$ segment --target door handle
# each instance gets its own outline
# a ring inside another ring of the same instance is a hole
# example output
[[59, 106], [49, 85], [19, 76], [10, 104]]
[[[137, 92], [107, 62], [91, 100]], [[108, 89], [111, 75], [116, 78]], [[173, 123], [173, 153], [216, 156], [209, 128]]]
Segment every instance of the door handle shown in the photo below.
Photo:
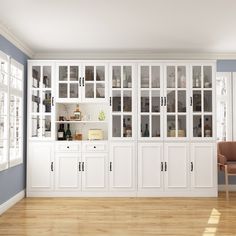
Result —
[[79, 85], [81, 88], [81, 76], [79, 79]]
[[193, 100], [191, 96], [190, 98], [190, 106], [194, 105], [193, 104]]
[[109, 170], [112, 171], [112, 162], [110, 162], [109, 166]]
[[168, 105], [167, 104], [167, 99], [168, 98], [164, 97], [164, 106]]
[[110, 107], [112, 104], [112, 100], [110, 96]]
[[82, 171], [84, 171], [84, 162], [82, 162]]
[[51, 102], [52, 106], [54, 106], [54, 97], [52, 97]]
[[81, 170], [81, 162], [79, 162], [79, 173]]
[[51, 163], [51, 170], [53, 173], [54, 170], [54, 166], [52, 161]]
[[193, 172], [193, 162], [191, 162], [191, 172]]
[[163, 106], [163, 97], [161, 97], [161, 106]]
[[167, 171], [167, 162], [165, 162], [165, 171]]
[[82, 86], [86, 85], [85, 84], [85, 81], [83, 76], [82, 82]]
[[161, 162], [161, 171], [163, 171], [163, 162]]

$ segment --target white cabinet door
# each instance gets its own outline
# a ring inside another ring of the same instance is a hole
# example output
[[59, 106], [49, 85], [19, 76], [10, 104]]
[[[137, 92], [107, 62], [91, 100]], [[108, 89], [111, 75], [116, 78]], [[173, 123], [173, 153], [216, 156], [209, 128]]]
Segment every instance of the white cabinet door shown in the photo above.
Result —
[[216, 178], [216, 172], [217, 174], [216, 167], [216, 166], [215, 144], [211, 143], [194, 143], [196, 144], [191, 144], [191, 163], [192, 183], [192, 187], [195, 188], [211, 188], [215, 186]]
[[79, 190], [81, 187], [81, 177], [80, 173], [82, 170], [82, 166], [80, 160], [80, 155], [79, 153], [75, 153], [71, 152], [73, 153], [57, 153], [55, 159], [55, 163], [56, 183], [55, 188], [56, 186], [56, 190]]
[[103, 190], [103, 191], [107, 189], [107, 175], [108, 171], [107, 164], [107, 157], [108, 157], [107, 153], [84, 153], [82, 157], [82, 163], [83, 167], [82, 172], [82, 179], [83, 185], [82, 183], [83, 189], [84, 191], [91, 190]]
[[138, 189], [141, 190], [160, 190], [162, 187], [163, 180], [163, 176], [162, 171], [164, 170], [163, 159], [163, 145], [158, 143], [139, 143], [138, 150]]
[[28, 157], [28, 163], [27, 167], [28, 171], [27, 180], [27, 190], [30, 191], [49, 191], [53, 189], [53, 185], [54, 157], [54, 146], [53, 142], [29, 142]]
[[187, 189], [189, 185], [189, 165], [188, 148], [188, 144], [186, 143], [167, 143], [169, 144], [165, 144], [165, 158], [164, 163], [165, 183], [165, 187], [167, 190], [174, 189]]
[[135, 190], [136, 182], [136, 171], [135, 173], [136, 167], [136, 162], [135, 143], [133, 142], [114, 142], [110, 144], [111, 148], [110, 159], [109, 167], [110, 177], [110, 189], [118, 191], [120, 190], [122, 191]]

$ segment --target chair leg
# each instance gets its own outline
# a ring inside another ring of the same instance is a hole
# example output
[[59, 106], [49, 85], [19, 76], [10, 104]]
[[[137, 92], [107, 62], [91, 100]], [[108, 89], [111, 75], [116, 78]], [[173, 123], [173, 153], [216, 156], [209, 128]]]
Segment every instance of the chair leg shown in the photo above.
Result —
[[226, 197], [227, 201], [229, 198], [229, 188], [228, 183], [229, 185], [228, 180], [228, 174], [227, 167], [225, 164], [225, 183], [226, 193]]

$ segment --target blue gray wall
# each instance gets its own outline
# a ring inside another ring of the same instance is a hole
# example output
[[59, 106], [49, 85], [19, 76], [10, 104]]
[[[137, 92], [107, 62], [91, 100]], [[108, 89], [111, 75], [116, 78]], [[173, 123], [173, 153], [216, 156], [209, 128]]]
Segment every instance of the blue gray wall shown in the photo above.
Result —
[[[26, 136], [25, 134], [24, 136], [25, 140], [24, 141], [24, 160], [23, 164], [19, 165], [16, 166], [0, 172], [0, 204], [4, 203], [5, 202], [16, 194], [25, 189], [26, 179]], [[25, 90], [24, 105], [24, 114], [26, 114], [27, 114], [27, 96], [26, 98], [27, 90], [27, 59], [29, 59], [27, 55], [25, 54], [11, 43], [5, 38], [1, 35], [0, 36], [0, 50], [9, 55], [13, 58], [20, 63], [24, 65], [24, 86]], [[24, 120], [25, 127], [24, 128], [24, 132], [26, 135], [26, 126], [27, 122], [26, 115], [25, 115]]]

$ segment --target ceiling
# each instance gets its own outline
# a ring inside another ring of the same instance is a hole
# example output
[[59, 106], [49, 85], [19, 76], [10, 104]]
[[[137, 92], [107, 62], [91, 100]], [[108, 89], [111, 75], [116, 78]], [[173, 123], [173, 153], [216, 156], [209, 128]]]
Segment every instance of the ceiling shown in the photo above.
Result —
[[0, 5], [0, 24], [35, 53], [37, 54], [89, 52], [110, 52], [115, 51], [119, 52], [132, 51], [154, 52], [165, 53], [236, 53], [236, 13], [235, 15], [236, 4], [236, 0], [42, 0], [38, 1], [32, 0], [1, 0]]

